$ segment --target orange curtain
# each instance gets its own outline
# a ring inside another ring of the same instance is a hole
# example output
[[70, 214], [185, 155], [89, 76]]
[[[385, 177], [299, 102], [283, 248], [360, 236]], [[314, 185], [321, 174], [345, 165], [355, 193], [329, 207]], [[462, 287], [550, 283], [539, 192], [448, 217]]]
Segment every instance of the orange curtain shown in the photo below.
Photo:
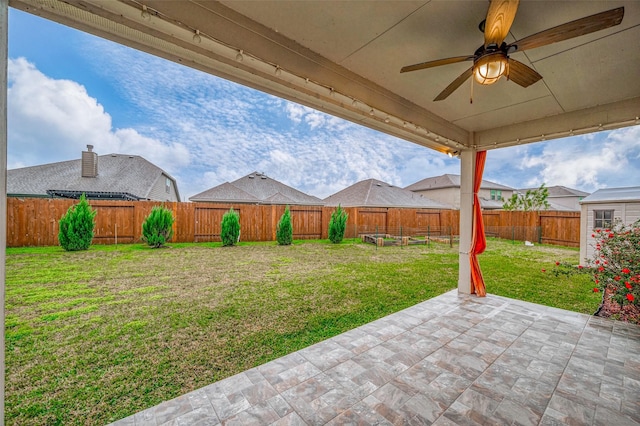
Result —
[[473, 183], [473, 217], [472, 240], [470, 252], [471, 274], [471, 293], [475, 293], [478, 296], [482, 297], [486, 296], [486, 291], [481, 269], [478, 260], [477, 256], [485, 251], [486, 247], [486, 240], [481, 208], [478, 193], [480, 189], [486, 157], [486, 151], [480, 151], [476, 153], [474, 178]]

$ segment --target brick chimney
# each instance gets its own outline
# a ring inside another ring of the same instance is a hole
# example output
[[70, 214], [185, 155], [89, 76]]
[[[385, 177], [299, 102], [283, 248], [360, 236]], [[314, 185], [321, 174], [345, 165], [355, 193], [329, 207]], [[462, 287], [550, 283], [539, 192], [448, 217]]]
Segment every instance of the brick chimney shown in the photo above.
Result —
[[98, 173], [98, 158], [97, 153], [93, 152], [93, 145], [87, 145], [87, 151], [82, 151], [81, 172], [81, 177], [97, 177]]

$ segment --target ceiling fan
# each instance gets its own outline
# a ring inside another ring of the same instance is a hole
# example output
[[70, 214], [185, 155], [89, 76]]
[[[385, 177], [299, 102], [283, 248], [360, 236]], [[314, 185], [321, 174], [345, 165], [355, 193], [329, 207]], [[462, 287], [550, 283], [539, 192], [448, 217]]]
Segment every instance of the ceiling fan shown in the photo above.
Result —
[[508, 79], [525, 88], [540, 80], [542, 76], [532, 68], [508, 56], [513, 53], [543, 46], [591, 33], [620, 24], [624, 15], [624, 7], [620, 7], [576, 20], [536, 33], [509, 44], [504, 41], [510, 30], [518, 8], [519, 0], [492, 0], [485, 20], [481, 22], [479, 28], [484, 34], [484, 44], [479, 47], [473, 55], [453, 57], [420, 63], [403, 67], [401, 73], [419, 70], [466, 61], [473, 61], [473, 65], [458, 77], [433, 100], [438, 101], [445, 99], [473, 75], [475, 81], [484, 85], [489, 85], [498, 81], [503, 74]]

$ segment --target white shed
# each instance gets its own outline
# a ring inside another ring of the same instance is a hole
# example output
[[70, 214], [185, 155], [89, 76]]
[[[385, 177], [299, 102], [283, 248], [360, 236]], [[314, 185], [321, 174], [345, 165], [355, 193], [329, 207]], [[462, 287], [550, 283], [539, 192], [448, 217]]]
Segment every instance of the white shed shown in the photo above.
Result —
[[595, 247], [595, 240], [592, 236], [594, 229], [606, 228], [610, 227], [615, 220], [619, 219], [624, 225], [629, 225], [640, 219], [640, 185], [635, 187], [613, 188], [601, 189], [586, 197], [580, 202], [581, 206], [580, 236], [580, 261], [582, 265], [588, 260], [593, 258]]

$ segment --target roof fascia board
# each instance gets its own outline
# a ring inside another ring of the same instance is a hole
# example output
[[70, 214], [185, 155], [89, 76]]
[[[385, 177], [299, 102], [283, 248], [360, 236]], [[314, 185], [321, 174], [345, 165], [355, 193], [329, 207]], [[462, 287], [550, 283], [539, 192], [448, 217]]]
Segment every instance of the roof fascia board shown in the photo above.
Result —
[[566, 137], [576, 135], [592, 133], [601, 130], [611, 130], [638, 124], [638, 118], [640, 114], [640, 97], [637, 97], [613, 103], [575, 111], [568, 112], [540, 119], [482, 131], [474, 133], [474, 143], [477, 149], [492, 149]]

